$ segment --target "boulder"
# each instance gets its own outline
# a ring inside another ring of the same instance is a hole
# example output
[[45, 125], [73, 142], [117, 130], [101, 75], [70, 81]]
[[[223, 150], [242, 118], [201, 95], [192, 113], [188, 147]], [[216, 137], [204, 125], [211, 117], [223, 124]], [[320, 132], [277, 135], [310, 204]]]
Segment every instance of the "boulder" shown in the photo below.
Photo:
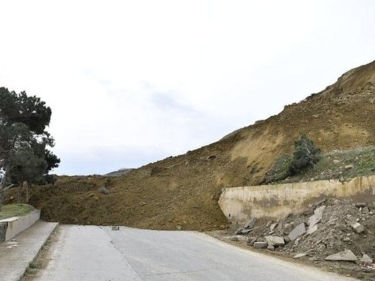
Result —
[[278, 223], [275, 223], [271, 224], [270, 228], [270, 232], [274, 232], [275, 229], [278, 225]]
[[316, 224], [312, 226], [309, 226], [307, 231], [306, 233], [310, 235], [317, 231], [318, 229], [318, 225]]
[[245, 235], [251, 232], [253, 230], [251, 229], [242, 229], [241, 234]]
[[312, 226], [320, 222], [322, 218], [324, 210], [325, 210], [326, 206], [324, 205], [322, 205], [314, 210], [314, 215], [309, 218], [308, 223], [309, 221], [309, 226]]
[[105, 187], [101, 187], [97, 190], [101, 193], [107, 195], [109, 194], [109, 190]]
[[268, 244], [268, 245], [277, 246], [281, 246], [285, 245], [285, 242], [283, 237], [275, 236], [266, 236], [265, 238]]
[[255, 248], [267, 248], [268, 245], [267, 242], [255, 242], [254, 245]]
[[255, 237], [249, 237], [248, 240], [247, 244], [253, 246], [254, 244], [257, 240], [257, 238]]
[[359, 260], [357, 258], [351, 250], [346, 250], [341, 252], [340, 252], [326, 257], [325, 260], [332, 261], [355, 261]]
[[361, 257], [360, 261], [367, 264], [371, 264], [373, 263], [373, 259], [368, 255], [367, 254], [363, 254], [362, 259]]
[[367, 203], [361, 202], [360, 203], [356, 203], [355, 206], [355, 207], [359, 208], [363, 208], [367, 206]]
[[244, 229], [245, 228], [240, 228], [236, 230], [235, 235], [239, 235], [243, 233], [242, 232]]
[[364, 232], [365, 228], [360, 223], [356, 222], [357, 223], [353, 223], [351, 226], [355, 232], [359, 234], [363, 232]]
[[306, 231], [305, 225], [306, 224], [302, 223], [298, 225], [289, 233], [289, 235], [288, 236], [291, 241], [293, 241], [307, 232]]
[[239, 241], [239, 239], [237, 235], [233, 235], [235, 236], [231, 236], [230, 239], [232, 241]]
[[255, 224], [257, 219], [255, 218], [251, 218], [253, 219], [250, 219], [246, 225], [245, 224], [244, 228], [248, 228], [249, 229], [253, 228]]

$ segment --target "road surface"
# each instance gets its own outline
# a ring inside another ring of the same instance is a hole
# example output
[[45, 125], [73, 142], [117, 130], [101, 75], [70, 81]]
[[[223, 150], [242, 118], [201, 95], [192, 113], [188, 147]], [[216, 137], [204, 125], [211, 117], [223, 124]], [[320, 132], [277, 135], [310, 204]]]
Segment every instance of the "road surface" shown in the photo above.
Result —
[[353, 279], [322, 272], [316, 269], [287, 262], [271, 257], [238, 248], [215, 239], [202, 233], [179, 231], [174, 232], [143, 230], [122, 227], [117, 231], [113, 231], [110, 227], [88, 226], [61, 226], [59, 239], [51, 248], [51, 260], [47, 266], [36, 279], [42, 281], [121, 281], [129, 280], [142, 281], [176, 281], [180, 280], [209, 281], [233, 280], [238, 281], [334, 281], [355, 280]]

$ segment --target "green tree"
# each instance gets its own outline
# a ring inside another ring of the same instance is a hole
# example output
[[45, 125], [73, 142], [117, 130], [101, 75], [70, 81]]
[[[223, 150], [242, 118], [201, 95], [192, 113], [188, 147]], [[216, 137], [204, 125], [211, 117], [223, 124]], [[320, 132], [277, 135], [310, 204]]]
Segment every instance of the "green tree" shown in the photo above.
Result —
[[51, 136], [45, 129], [49, 125], [52, 112], [50, 108], [36, 96], [27, 96], [26, 92], [17, 93], [8, 91], [6, 88], [0, 88], [0, 166], [3, 170], [0, 183], [0, 209], [2, 204], [5, 191], [10, 188], [14, 184], [19, 184], [20, 192], [22, 183], [27, 180], [28, 184], [35, 183], [42, 183], [48, 176], [48, 172], [59, 165], [60, 159], [47, 148], [54, 146], [54, 140]]
[[294, 141], [295, 150], [293, 154], [293, 157], [290, 163], [289, 169], [290, 175], [298, 174], [303, 170], [312, 167], [314, 167], [316, 163], [320, 160], [320, 154], [321, 150], [317, 147], [315, 145], [312, 140], [308, 138], [304, 133], [299, 140]]

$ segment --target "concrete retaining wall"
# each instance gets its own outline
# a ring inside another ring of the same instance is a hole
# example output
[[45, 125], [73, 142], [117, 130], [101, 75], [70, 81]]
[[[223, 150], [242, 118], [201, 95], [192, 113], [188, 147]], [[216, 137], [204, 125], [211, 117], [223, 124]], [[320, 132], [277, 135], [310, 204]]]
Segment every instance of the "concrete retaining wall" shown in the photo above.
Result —
[[355, 178], [348, 182], [342, 183], [336, 180], [310, 182], [286, 184], [257, 186], [226, 188], [220, 197], [219, 204], [224, 214], [230, 221], [234, 221], [242, 223], [253, 217], [258, 218], [262, 217], [281, 218], [290, 213], [303, 211], [308, 205], [317, 201], [325, 197], [334, 197], [341, 198], [350, 197], [359, 202], [365, 202], [371, 204], [375, 201], [375, 176], [361, 177]]
[[25, 216], [19, 217], [13, 217], [5, 219], [0, 221], [0, 229], [3, 231], [0, 231], [0, 242], [3, 242], [11, 239], [21, 232], [28, 228], [40, 219], [40, 210], [36, 210], [31, 213]]

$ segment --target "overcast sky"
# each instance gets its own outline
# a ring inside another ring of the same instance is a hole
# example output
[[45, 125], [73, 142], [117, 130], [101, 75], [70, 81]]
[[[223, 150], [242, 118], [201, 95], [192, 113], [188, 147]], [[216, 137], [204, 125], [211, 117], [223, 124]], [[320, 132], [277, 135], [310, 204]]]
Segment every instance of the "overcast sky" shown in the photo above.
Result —
[[0, 85], [12, 90], [38, 96], [52, 108], [53, 115], [49, 130], [57, 141], [54, 151], [62, 160], [60, 167], [53, 172], [60, 174], [101, 174], [122, 168], [136, 167], [195, 149], [218, 140], [232, 131], [279, 113], [285, 105], [297, 102], [335, 82], [339, 76], [349, 69], [375, 60], [375, 0], [272, 1], [218, 1], [177, 1], [123, 1], [50, 1], [12, 1], [0, 1]]

